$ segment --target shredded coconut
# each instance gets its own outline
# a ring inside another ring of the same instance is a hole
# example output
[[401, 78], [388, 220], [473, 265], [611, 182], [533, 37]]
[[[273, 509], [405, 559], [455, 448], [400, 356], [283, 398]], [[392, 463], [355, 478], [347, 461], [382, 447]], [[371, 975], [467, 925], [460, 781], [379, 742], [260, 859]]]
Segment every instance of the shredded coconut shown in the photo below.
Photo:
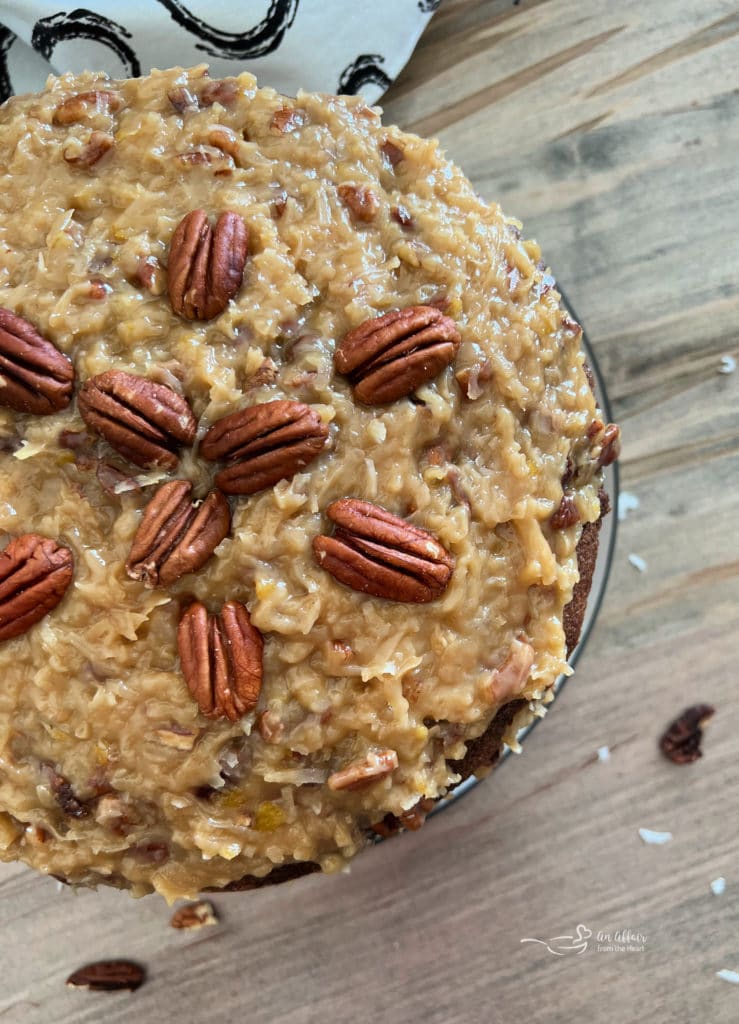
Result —
[[732, 984], [739, 984], [739, 972], [727, 969], [723, 969], [716, 972], [716, 976]]
[[724, 375], [732, 374], [736, 369], [736, 359], [730, 355], [723, 355], [721, 358], [721, 363], [718, 372]]
[[629, 512], [637, 510], [640, 506], [640, 500], [636, 495], [627, 491], [624, 491], [619, 494], [618, 499], [617, 512], [618, 520], [622, 521], [626, 519]]
[[719, 877], [711, 882], [710, 885], [711, 890], [714, 895], [718, 896], [723, 894], [725, 890], [726, 885], [725, 878]]
[[644, 828], [638, 828], [639, 837], [647, 844], [652, 845], [663, 845], [671, 841], [673, 837], [672, 833], [667, 831], [665, 832], [656, 831]]
[[647, 562], [640, 556], [634, 553], [629, 553], [628, 560], [631, 565], [640, 572], [644, 574], [647, 570]]
[[610, 748], [606, 745], [605, 745], [598, 748], [597, 753], [597, 757], [599, 762], [608, 762], [610, 759]]

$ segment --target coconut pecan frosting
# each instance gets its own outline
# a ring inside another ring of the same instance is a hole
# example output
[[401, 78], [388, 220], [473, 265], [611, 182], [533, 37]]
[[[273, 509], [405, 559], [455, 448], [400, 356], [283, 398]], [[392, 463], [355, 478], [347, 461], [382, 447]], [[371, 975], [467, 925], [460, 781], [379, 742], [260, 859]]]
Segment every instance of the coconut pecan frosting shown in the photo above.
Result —
[[509, 707], [506, 736], [545, 704], [566, 661], [563, 615], [578, 579], [577, 545], [583, 530], [599, 519], [601, 468], [618, 455], [619, 429], [602, 421], [587, 380], [578, 325], [566, 314], [538, 249], [497, 206], [485, 204], [434, 144], [389, 127], [359, 99], [302, 94], [292, 100], [258, 87], [250, 74], [214, 83], [202, 66], [117, 83], [94, 73], [51, 79], [43, 94], [12, 99], [0, 112], [0, 246], [0, 531], [0, 854], [82, 885], [103, 882], [172, 899], [309, 865], [336, 872], [379, 830], [420, 825], [429, 806], [458, 781], [464, 754]]

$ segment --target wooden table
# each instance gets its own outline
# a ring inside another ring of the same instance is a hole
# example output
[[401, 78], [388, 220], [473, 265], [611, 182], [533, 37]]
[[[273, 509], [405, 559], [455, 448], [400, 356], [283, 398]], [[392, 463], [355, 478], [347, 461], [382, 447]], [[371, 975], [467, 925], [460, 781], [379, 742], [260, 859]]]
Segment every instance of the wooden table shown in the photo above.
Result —
[[[425, 827], [363, 856], [345, 878], [312, 877], [288, 887], [217, 899], [222, 926], [191, 934], [170, 930], [166, 907], [156, 898], [135, 902], [113, 891], [73, 895], [17, 866], [0, 870], [0, 1024], [245, 1021], [254, 1024], [384, 1021], [431, 1024], [589, 1022], [593, 1024], [727, 1024], [739, 1020], [739, 988], [715, 976], [721, 968], [739, 969], [739, 861], [737, 620], [739, 604], [739, 374], [720, 374], [722, 355], [737, 355], [739, 238], [739, 6], [720, 0], [664, 0], [660, 3], [594, 0], [446, 0], [385, 105], [389, 120], [439, 138], [485, 196], [500, 200], [538, 238], [590, 334], [625, 435], [621, 485], [641, 502], [621, 526], [607, 598], [577, 673], [519, 759], [509, 758], [491, 779]], [[122, 954], [148, 964], [150, 980], [136, 995], [97, 996], [64, 990], [64, 977], [82, 961]], [[700, 763], [677, 768], [658, 755], [656, 740], [669, 718], [698, 699], [716, 704]], [[572, 935], [580, 923], [593, 932], [585, 953], [558, 956], [522, 939]], [[598, 952], [596, 934], [627, 931], [645, 936], [643, 952]], [[639, 827], [673, 832], [669, 845], [644, 845]], [[712, 895], [710, 881], [726, 877], [725, 895]], [[627, 560], [631, 552], [647, 561], [641, 574]], [[595, 751], [607, 744], [611, 760], [599, 762]]]

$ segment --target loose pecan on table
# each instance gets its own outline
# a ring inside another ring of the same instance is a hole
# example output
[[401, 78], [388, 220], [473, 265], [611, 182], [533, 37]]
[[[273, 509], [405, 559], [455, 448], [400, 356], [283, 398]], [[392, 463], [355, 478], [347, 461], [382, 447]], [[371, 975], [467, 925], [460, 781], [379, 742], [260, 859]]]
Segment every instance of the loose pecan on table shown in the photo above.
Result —
[[174, 912], [170, 921], [171, 927], [181, 930], [197, 930], [205, 927], [218, 925], [218, 920], [213, 904], [207, 901], [198, 901], [181, 907]]
[[72, 363], [58, 350], [54, 344], [45, 338], [25, 319], [4, 307], [0, 307], [0, 404], [20, 412], [47, 415], [63, 410], [71, 402], [75, 373]]
[[420, 305], [396, 311], [366, 321], [346, 335], [335, 353], [334, 360], [337, 371], [349, 377], [356, 399], [367, 405], [386, 404], [410, 394], [421, 385], [434, 379], [444, 368], [452, 363], [460, 346], [461, 338], [454, 322], [435, 307]]
[[66, 986], [76, 988], [84, 988], [94, 991], [117, 991], [126, 990], [133, 991], [139, 988], [144, 982], [146, 975], [143, 967], [130, 961], [122, 960], [97, 961], [84, 966], [75, 971], [67, 978]]
[[244, 221], [238, 214], [226, 211], [220, 214], [214, 229], [210, 227], [206, 212], [200, 208], [185, 216], [175, 231], [170, 244], [168, 276], [169, 297], [174, 312], [188, 320], [211, 320], [222, 312], [241, 286], [248, 249], [248, 232]]
[[110, 370], [89, 379], [85, 382], [78, 396], [78, 407], [84, 422], [133, 463], [144, 468], [159, 467], [170, 470], [177, 466], [179, 447], [192, 444], [195, 437], [197, 425], [187, 400], [165, 385], [118, 370]]
[[252, 406], [230, 414], [213, 424], [201, 442], [200, 451], [205, 458], [214, 461], [224, 460], [231, 464], [216, 476], [216, 485], [227, 494], [251, 494], [273, 485], [282, 479], [289, 479], [302, 469], [323, 450], [328, 436], [328, 429], [314, 409], [302, 403], [286, 400], [278, 400]]
[[178, 644], [183, 674], [187, 684], [203, 715], [212, 718], [225, 718], [236, 721], [255, 707], [258, 701], [262, 683], [263, 640], [261, 634], [251, 623], [247, 609], [238, 602], [230, 601], [225, 604], [218, 615], [210, 615], [203, 603], [197, 602], [190, 606], [181, 618], [178, 633]]
[[175, 480], [162, 485], [157, 491], [146, 508], [133, 542], [125, 568], [130, 578], [142, 581], [147, 589], [171, 585], [184, 575], [198, 570], [207, 562], [220, 542], [227, 536], [230, 528], [230, 512], [227, 500], [220, 491], [213, 490], [198, 507], [192, 502], [192, 484], [186, 480]]
[[52, 540], [35, 534], [26, 534], [11, 540], [0, 556], [0, 642], [22, 635], [55, 608], [62, 599], [73, 577], [73, 557], [71, 551]]
[[701, 744], [703, 735], [703, 728], [716, 711], [710, 704], [699, 704], [686, 708], [668, 727], [660, 739], [659, 744], [660, 749], [667, 758], [677, 764], [684, 764], [694, 762], [702, 756]]
[[332, 503], [326, 510], [327, 517], [336, 525], [333, 536], [318, 535], [313, 541], [313, 549], [317, 562], [340, 582], [354, 590], [390, 600], [418, 603], [426, 603], [439, 597], [447, 589], [454, 567], [454, 559], [433, 535], [380, 507], [365, 501], [345, 498]]

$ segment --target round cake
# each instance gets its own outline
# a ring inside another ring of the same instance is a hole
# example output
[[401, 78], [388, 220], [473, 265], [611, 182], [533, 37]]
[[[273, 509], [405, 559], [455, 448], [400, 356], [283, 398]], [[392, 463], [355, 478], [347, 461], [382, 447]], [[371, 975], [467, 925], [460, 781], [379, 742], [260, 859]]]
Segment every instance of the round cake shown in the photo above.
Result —
[[432, 805], [471, 772], [491, 766], [521, 725], [542, 714], [579, 632], [603, 514], [602, 467], [618, 455], [618, 430], [596, 408], [577, 325], [561, 307], [554, 279], [517, 223], [483, 200], [435, 144], [388, 126], [358, 98], [303, 94], [291, 99], [257, 85], [251, 74], [215, 81], [200, 67], [118, 82], [97, 74], [51, 78], [44, 93], [11, 99], [0, 112], [0, 860], [18, 860], [74, 884], [109, 884], [174, 900], [210, 888], [247, 888], [316, 870], [337, 872], [375, 836], [419, 826]]

